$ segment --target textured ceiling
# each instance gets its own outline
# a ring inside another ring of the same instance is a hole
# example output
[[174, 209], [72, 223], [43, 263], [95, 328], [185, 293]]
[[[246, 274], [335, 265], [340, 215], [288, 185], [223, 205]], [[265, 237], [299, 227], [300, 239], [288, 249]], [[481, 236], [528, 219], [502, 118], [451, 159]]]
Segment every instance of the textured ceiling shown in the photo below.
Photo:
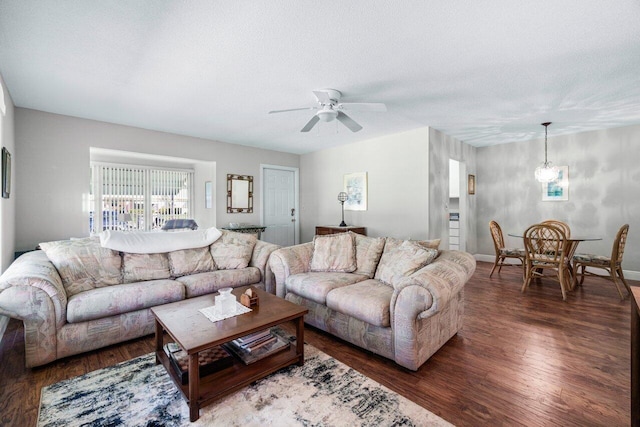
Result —
[[[454, 0], [388, 1], [363, 0], [217, 1], [172, 1], [0, 0], [0, 68], [15, 106], [288, 152], [303, 153], [421, 127], [430, 126], [474, 146], [538, 139], [545, 133], [540, 123], [551, 120], [550, 136], [640, 123], [640, 3], [636, 0], [597, 1], [593, 0], [485, 1]], [[268, 110], [310, 106], [316, 101], [311, 91], [326, 88], [342, 90], [344, 102], [384, 102], [387, 113], [354, 112], [349, 115], [365, 128], [354, 134], [338, 122], [320, 123], [309, 134], [299, 132], [314, 112], [304, 111], [267, 115]]]

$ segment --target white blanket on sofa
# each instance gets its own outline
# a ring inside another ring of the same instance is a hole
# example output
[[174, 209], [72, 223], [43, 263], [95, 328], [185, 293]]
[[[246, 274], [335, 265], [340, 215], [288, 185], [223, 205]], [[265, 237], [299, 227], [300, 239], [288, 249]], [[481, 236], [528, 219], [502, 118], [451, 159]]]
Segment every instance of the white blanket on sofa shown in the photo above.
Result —
[[221, 232], [217, 228], [213, 227], [208, 229], [170, 232], [127, 232], [107, 230], [99, 234], [100, 238], [101, 246], [110, 249], [123, 252], [140, 254], [145, 253], [164, 253], [179, 250], [204, 247], [210, 245], [214, 242], [221, 236]]

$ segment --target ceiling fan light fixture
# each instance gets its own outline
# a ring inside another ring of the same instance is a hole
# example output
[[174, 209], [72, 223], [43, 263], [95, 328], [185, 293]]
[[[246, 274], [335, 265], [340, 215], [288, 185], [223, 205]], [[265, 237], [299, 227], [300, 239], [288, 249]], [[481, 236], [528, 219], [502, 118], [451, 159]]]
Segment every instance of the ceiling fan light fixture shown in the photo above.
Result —
[[323, 109], [317, 113], [318, 118], [322, 121], [327, 122], [333, 121], [338, 115], [338, 112], [332, 109]]
[[535, 173], [535, 177], [537, 181], [543, 183], [547, 183], [552, 182], [557, 180], [559, 173], [559, 169], [547, 160], [547, 130], [551, 122], [546, 122], [541, 124], [545, 127], [545, 160], [541, 165], [536, 168]]

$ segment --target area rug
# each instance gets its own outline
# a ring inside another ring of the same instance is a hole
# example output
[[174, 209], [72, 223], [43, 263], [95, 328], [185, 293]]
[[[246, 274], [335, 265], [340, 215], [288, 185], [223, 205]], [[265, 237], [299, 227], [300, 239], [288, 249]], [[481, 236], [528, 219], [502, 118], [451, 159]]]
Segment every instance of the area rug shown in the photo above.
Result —
[[259, 381], [202, 409], [198, 421], [190, 423], [187, 405], [162, 365], [156, 365], [154, 355], [150, 354], [106, 368], [60, 382], [42, 389], [38, 421], [38, 427], [70, 426], [315, 426], [452, 426], [448, 422], [315, 348], [307, 344], [305, 348], [305, 366], [290, 366]]

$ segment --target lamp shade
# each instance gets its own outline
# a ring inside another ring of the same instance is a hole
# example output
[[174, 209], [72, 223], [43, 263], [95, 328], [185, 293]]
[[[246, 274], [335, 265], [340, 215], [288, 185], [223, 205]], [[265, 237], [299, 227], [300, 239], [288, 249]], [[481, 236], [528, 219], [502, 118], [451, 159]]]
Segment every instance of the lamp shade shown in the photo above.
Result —
[[553, 166], [551, 162], [545, 162], [536, 168], [535, 172], [535, 176], [536, 180], [542, 183], [548, 183], [557, 180], [559, 174], [559, 170], [557, 167]]

